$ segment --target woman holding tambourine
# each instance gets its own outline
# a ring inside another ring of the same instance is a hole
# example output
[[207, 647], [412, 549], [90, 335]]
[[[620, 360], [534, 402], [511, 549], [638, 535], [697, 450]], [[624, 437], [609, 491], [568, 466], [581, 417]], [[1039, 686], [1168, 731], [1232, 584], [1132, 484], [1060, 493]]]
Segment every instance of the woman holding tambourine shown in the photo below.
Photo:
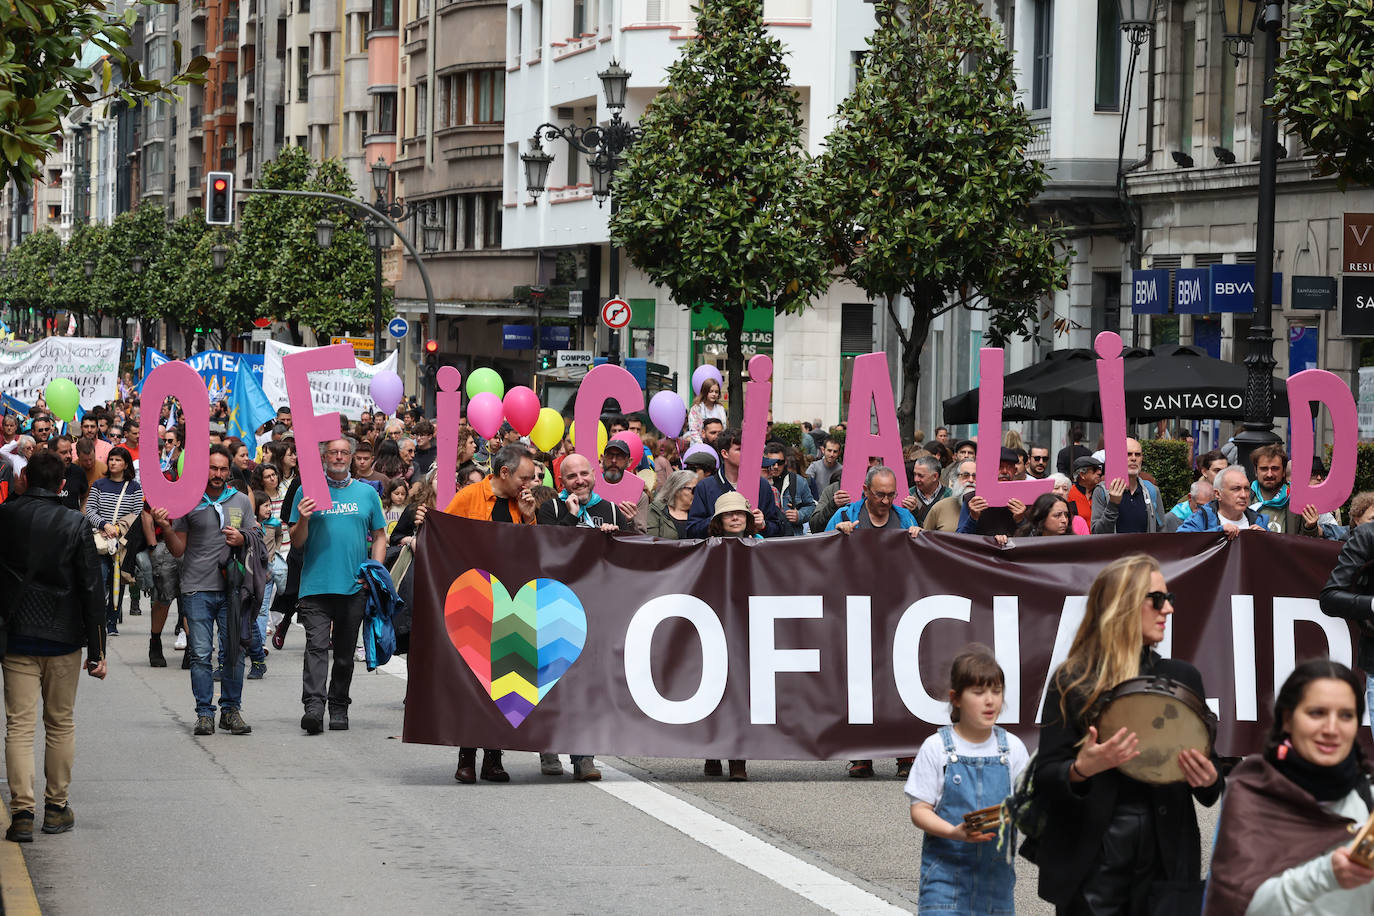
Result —
[[[1134, 779], [1118, 769], [1142, 756], [1142, 740], [1157, 742], [1157, 734], [1140, 735], [1124, 726], [1099, 735], [1098, 723], [1120, 689], [1144, 680], [1186, 699], [1202, 716], [1210, 716], [1200, 698], [1206, 696], [1199, 671], [1185, 662], [1163, 659], [1151, 648], [1162, 640], [1174, 600], [1155, 559], [1138, 553], [1118, 559], [1101, 571], [1089, 590], [1085, 614], [1065, 661], [1053, 674], [1047, 688], [1038, 754], [1032, 764], [1035, 795], [1048, 815], [1037, 848], [1053, 852], [1039, 857], [1039, 895], [1067, 916], [1110, 914], [1196, 914], [1201, 910], [1200, 839], [1193, 798], [1210, 807], [1221, 795], [1223, 783], [1208, 739], [1205, 752], [1190, 748], [1169, 755], [1167, 762], [1178, 782], [1154, 784]], [[1168, 713], [1170, 720], [1181, 719], [1176, 702]], [[1149, 745], [1147, 757], [1158, 756], [1158, 748]]]

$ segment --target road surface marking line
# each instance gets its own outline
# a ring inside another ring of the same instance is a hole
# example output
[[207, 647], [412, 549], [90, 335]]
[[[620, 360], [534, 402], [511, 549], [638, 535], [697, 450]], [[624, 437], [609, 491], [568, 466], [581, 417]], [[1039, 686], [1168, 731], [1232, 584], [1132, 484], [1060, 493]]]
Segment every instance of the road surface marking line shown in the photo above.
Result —
[[[831, 912], [845, 916], [868, 916], [872, 914], [904, 914], [908, 911], [817, 866], [798, 858], [670, 793], [604, 763], [599, 764], [604, 780], [591, 784], [712, 850]], [[403, 680], [407, 679], [406, 659], [395, 655], [389, 662], [377, 669]]]
[[[0, 903], [6, 916], [28, 916], [41, 913], [32, 881], [24, 859], [20, 845], [6, 840], [0, 840]], [[9, 819], [6, 815], [5, 823], [8, 828]]]

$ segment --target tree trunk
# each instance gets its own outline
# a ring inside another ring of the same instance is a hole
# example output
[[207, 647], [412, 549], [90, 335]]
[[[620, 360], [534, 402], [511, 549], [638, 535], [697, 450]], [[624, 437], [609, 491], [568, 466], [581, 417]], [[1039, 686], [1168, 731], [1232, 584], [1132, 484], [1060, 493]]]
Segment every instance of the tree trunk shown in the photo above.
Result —
[[287, 319], [288, 330], [291, 336], [291, 341], [294, 346], [303, 346], [303, 336], [300, 329], [300, 325], [298, 320], [294, 318]]
[[742, 338], [744, 327], [744, 314], [741, 308], [722, 308], [726, 323], [727, 369], [729, 379], [728, 384], [728, 425], [734, 429], [741, 429], [743, 415], [743, 376], [745, 367], [742, 344]]
[[913, 300], [913, 320], [901, 354], [902, 385], [902, 395], [897, 411], [898, 428], [903, 442], [908, 443], [914, 441], [916, 402], [921, 370], [921, 356], [931, 323], [929, 316], [938, 303], [933, 305]]

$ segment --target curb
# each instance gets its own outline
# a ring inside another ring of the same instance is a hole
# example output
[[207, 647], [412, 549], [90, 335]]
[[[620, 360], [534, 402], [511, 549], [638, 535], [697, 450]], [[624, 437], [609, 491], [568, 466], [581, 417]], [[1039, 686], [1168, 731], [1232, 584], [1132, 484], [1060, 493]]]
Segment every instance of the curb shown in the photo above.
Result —
[[[20, 845], [0, 838], [0, 911], [7, 916], [34, 916], [41, 913], [32, 881]], [[3, 816], [5, 828], [9, 825], [10, 819], [7, 811]]]

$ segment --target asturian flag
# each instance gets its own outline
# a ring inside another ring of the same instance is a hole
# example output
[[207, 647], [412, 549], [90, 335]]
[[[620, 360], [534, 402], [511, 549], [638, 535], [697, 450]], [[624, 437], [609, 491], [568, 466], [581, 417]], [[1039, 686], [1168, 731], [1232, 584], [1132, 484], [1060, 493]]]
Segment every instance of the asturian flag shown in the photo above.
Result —
[[240, 359], [229, 403], [230, 413], [227, 429], [228, 434], [252, 445], [256, 443], [256, 430], [275, 417], [275, 410], [246, 362]]

